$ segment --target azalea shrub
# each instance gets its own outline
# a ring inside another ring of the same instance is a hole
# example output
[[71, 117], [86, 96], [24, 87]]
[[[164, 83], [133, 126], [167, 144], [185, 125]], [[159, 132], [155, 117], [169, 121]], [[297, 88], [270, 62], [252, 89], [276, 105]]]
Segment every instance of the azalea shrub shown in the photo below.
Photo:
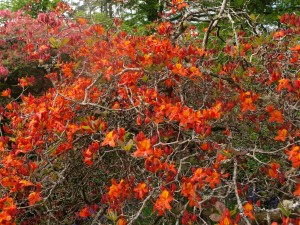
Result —
[[[114, 25], [108, 29], [80, 18], [76, 20], [65, 18], [61, 12], [70, 9], [64, 4], [59, 4], [58, 10], [47, 13], [40, 13], [36, 19], [21, 12], [0, 11], [0, 77], [1, 81], [0, 114], [1, 129], [0, 146], [0, 224], [160, 224], [252, 224], [256, 219], [260, 225], [266, 222], [299, 224], [300, 171], [300, 79], [299, 75], [300, 63], [300, 18], [293, 13], [280, 16], [281, 27], [269, 33], [253, 34], [247, 30], [235, 30], [236, 39], [227, 34], [229, 41], [222, 42], [216, 33], [212, 32], [209, 38], [207, 48], [203, 49], [202, 42], [204, 31], [191, 26], [177, 39], [172, 38], [175, 25], [167, 21], [156, 24], [153, 35], [137, 36], [120, 30], [121, 21], [116, 19]], [[266, 221], [257, 217], [265, 211], [276, 212]]]

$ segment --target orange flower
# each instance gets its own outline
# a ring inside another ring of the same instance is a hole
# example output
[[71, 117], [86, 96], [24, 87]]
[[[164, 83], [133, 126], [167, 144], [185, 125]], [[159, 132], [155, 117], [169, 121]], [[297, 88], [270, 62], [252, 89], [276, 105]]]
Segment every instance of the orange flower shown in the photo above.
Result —
[[172, 208], [170, 204], [173, 200], [173, 197], [168, 190], [164, 190], [160, 195], [156, 202], [153, 209], [158, 211], [158, 215], [160, 215], [160, 216], [164, 213], [166, 209], [171, 210]]
[[244, 214], [250, 218], [252, 220], [256, 219], [255, 218], [253, 214], [253, 205], [248, 202], [249, 203], [247, 203], [243, 206], [244, 212]]
[[151, 149], [151, 144], [149, 139], [146, 138], [142, 140], [137, 143], [137, 151], [134, 152], [134, 156], [137, 157], [146, 157], [151, 154], [153, 154], [153, 149]]
[[192, 77], [193, 76], [197, 76], [201, 77], [202, 75], [200, 71], [197, 67], [193, 66], [190, 68], [191, 74], [190, 76]]
[[175, 6], [177, 6], [178, 11], [180, 11], [185, 8], [188, 7], [188, 4], [185, 3], [181, 0], [177, 2], [181, 2], [183, 3], [179, 3]]
[[274, 110], [276, 111], [270, 112], [270, 116], [271, 116], [268, 121], [271, 122], [277, 122], [281, 124], [283, 123], [283, 118], [282, 113], [278, 110]]
[[80, 18], [77, 19], [77, 22], [81, 25], [85, 25], [87, 22], [85, 19], [80, 17]]
[[136, 121], [137, 125], [140, 125], [138, 126], [142, 125], [142, 119], [140, 113], [137, 117]]
[[289, 155], [289, 158], [288, 159], [292, 161], [292, 166], [295, 168], [300, 167], [300, 146], [293, 146], [291, 152], [290, 150], [287, 154]]
[[215, 188], [216, 184], [220, 184], [221, 180], [220, 182], [220, 177], [219, 173], [218, 173], [214, 171], [211, 175], [210, 173], [210, 176], [206, 176], [208, 177], [204, 180], [209, 183], [209, 184], [212, 189]]
[[141, 182], [143, 183], [139, 183], [134, 189], [135, 195], [136, 193], [136, 198], [138, 198], [142, 199], [146, 196], [144, 195], [147, 195], [149, 191], [145, 182]]
[[278, 130], [278, 135], [273, 139], [279, 141], [283, 141], [283, 143], [286, 139], [287, 134], [287, 130], [285, 129], [280, 129], [282, 130]]
[[3, 91], [2, 92], [1, 96], [4, 97], [10, 97], [11, 91], [11, 89], [7, 88], [9, 89], [7, 89]]
[[193, 195], [195, 192], [195, 188], [191, 182], [185, 182], [184, 184], [183, 182], [182, 189], [181, 193], [186, 197], [190, 195]]
[[186, 76], [187, 74], [187, 70], [181, 65], [183, 64], [177, 63], [176, 63], [172, 70], [173, 73], [183, 76]]
[[273, 35], [274, 40], [275, 39], [279, 39], [285, 36], [285, 32], [283, 31], [277, 31], [279, 32], [275, 32]]
[[201, 200], [200, 196], [197, 195], [196, 190], [196, 186], [195, 186], [190, 182], [185, 182], [184, 184], [183, 182], [181, 194], [183, 194], [183, 196], [188, 197], [189, 203], [190, 207], [197, 206], [199, 201]]
[[274, 105], [270, 105], [266, 106], [265, 110], [270, 113], [274, 111]]
[[119, 189], [117, 185], [116, 184], [112, 184], [109, 189], [108, 195], [109, 195], [111, 199], [113, 199], [118, 198], [121, 194]]
[[290, 79], [282, 78], [284, 79], [280, 79], [279, 82], [277, 90], [279, 92], [284, 88], [285, 88], [289, 91], [293, 90], [292, 89], [292, 87], [290, 83]]
[[256, 106], [253, 104], [257, 99], [257, 98], [256, 94], [254, 94], [249, 91], [245, 92], [244, 92], [240, 94], [239, 99], [241, 100], [241, 104], [242, 112], [246, 112], [250, 110], [254, 111], [256, 110]]
[[83, 218], [85, 218], [89, 216], [90, 216], [90, 211], [88, 207], [83, 208], [79, 213], [79, 216]]
[[108, 145], [112, 147], [115, 147], [116, 143], [115, 145], [115, 140], [116, 140], [118, 136], [115, 132], [114, 130], [106, 134], [106, 136], [103, 142], [102, 141], [102, 146], [104, 146]]
[[146, 170], [147, 170], [153, 173], [157, 172], [161, 167], [162, 166], [160, 160], [157, 158], [153, 156], [149, 156], [145, 161], [145, 166]]
[[2, 141], [0, 141], [0, 151], [4, 151], [6, 146], [6, 144]]
[[30, 193], [28, 197], [29, 205], [31, 206], [35, 204], [37, 202], [43, 199], [40, 197], [40, 193], [38, 192], [33, 192], [31, 193]]
[[222, 216], [221, 220], [220, 220], [218, 225], [232, 225], [233, 223], [233, 222], [230, 217], [230, 213], [229, 209], [226, 208], [225, 212], [222, 214]]
[[29, 186], [33, 186], [33, 183], [29, 181], [25, 180], [20, 180], [22, 181], [18, 182], [24, 186], [28, 187]]
[[116, 101], [116, 103], [115, 101], [112, 107], [112, 109], [120, 109], [121, 108], [119, 102]]
[[201, 184], [202, 180], [208, 175], [204, 172], [203, 168], [198, 168], [194, 173], [191, 179], [191, 182], [200, 182]]
[[300, 44], [297, 45], [297, 46], [290, 48], [290, 50], [295, 51], [300, 51]]
[[268, 172], [269, 176], [273, 178], [278, 178], [279, 172], [278, 174], [279, 167], [280, 169], [280, 164], [274, 162], [270, 164], [270, 168], [271, 167]]
[[13, 107], [12, 103], [10, 103], [6, 105], [6, 109], [11, 110], [13, 109]]
[[99, 35], [102, 35], [104, 31], [104, 28], [100, 25], [95, 25], [91, 28]]
[[124, 218], [120, 218], [117, 222], [117, 225], [126, 225], [127, 223], [127, 222]]
[[298, 183], [297, 186], [296, 190], [293, 192], [293, 194], [299, 196], [300, 198], [300, 183]]
[[125, 180], [121, 179], [119, 183], [115, 182], [117, 181], [113, 179], [111, 181], [112, 184], [109, 189], [108, 195], [111, 201], [116, 201], [118, 199], [122, 199], [127, 196], [128, 192], [128, 185]]
[[5, 211], [3, 211], [1, 212], [0, 213], [0, 223], [3, 224], [12, 224], [7, 221], [13, 220], [12, 219], [11, 215], [8, 215], [10, 214]]
[[242, 112], [250, 111], [254, 111], [256, 110], [256, 106], [252, 104], [254, 103], [253, 102], [252, 98], [248, 97], [250, 98], [247, 98], [243, 101], [241, 105], [242, 107]]
[[15, 204], [13, 199], [8, 197], [4, 197], [6, 198], [0, 198], [0, 203], [2, 211], [1, 213], [0, 211], [0, 224], [7, 225], [14, 225], [16, 224], [10, 221], [14, 218], [11, 217], [15, 214], [16, 214], [17, 208], [16, 204]]
[[209, 149], [210, 147], [210, 143], [206, 142], [203, 142], [200, 147], [203, 151], [205, 151]]
[[67, 63], [62, 66], [62, 71], [66, 77], [70, 78], [74, 76], [73, 71], [73, 69], [74, 63]]

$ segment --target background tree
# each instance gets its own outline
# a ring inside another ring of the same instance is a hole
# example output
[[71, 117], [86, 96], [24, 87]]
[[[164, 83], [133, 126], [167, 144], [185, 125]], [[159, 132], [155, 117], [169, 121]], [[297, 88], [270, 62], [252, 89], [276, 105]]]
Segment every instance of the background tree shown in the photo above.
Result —
[[5, 1], [0, 2], [0, 8], [3, 9], [11, 9], [12, 11], [23, 10], [24, 10], [32, 16], [36, 17], [38, 13], [43, 12], [49, 11], [49, 10], [53, 9], [60, 0], [13, 0], [7, 1], [3, 0]]
[[247, 9], [249, 13], [258, 16], [258, 21], [264, 24], [273, 23], [277, 23], [278, 21], [278, 15], [282, 14], [283, 13], [294, 13], [298, 11], [300, 6], [300, 1], [298, 0], [261, 0], [256, 1], [256, 0], [252, 1], [238, 0], [232, 0], [234, 1], [230, 1], [230, 4], [235, 7]]

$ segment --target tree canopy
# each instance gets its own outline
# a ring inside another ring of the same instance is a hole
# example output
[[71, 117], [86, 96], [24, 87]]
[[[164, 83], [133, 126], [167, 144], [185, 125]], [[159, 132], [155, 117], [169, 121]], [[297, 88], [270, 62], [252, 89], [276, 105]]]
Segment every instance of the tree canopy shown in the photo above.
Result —
[[4, 1], [0, 1], [0, 8], [5, 9], [9, 8], [10, 9], [13, 11], [23, 10], [30, 14], [32, 16], [36, 17], [38, 13], [48, 11], [54, 8], [59, 1], [60, 0], [2, 0]]

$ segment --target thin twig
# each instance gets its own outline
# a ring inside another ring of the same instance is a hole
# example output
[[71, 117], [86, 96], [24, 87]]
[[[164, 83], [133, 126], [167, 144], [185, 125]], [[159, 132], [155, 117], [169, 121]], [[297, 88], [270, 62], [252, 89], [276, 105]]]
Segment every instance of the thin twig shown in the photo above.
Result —
[[235, 193], [237, 200], [238, 208], [242, 217], [246, 223], [247, 225], [251, 225], [251, 224], [247, 218], [246, 217], [244, 213], [244, 209], [243, 208], [242, 203], [239, 196], [238, 191], [236, 179], [237, 175], [237, 161], [238, 160], [234, 159], [234, 166], [233, 177], [233, 181]]

